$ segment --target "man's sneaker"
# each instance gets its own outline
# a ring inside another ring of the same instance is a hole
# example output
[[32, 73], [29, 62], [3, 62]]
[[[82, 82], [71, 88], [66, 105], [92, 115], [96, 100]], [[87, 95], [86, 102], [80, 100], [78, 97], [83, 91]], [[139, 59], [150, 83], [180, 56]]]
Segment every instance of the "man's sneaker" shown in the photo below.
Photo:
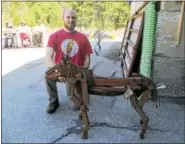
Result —
[[49, 113], [50, 114], [55, 112], [59, 105], [59, 104], [58, 100], [57, 102], [51, 103], [50, 102], [47, 109], [47, 113]]

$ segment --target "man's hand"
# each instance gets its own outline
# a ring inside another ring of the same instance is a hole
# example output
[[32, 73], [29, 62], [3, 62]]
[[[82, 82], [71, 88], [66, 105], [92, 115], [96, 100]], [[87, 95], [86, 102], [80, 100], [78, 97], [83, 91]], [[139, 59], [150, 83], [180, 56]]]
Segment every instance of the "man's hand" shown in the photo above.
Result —
[[82, 68], [87, 69], [89, 68], [86, 66], [82, 66]]

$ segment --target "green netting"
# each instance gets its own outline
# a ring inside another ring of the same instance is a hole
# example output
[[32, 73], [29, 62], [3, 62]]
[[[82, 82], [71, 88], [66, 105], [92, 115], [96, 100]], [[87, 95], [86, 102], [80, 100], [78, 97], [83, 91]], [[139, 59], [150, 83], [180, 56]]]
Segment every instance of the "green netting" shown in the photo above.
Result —
[[144, 27], [143, 39], [142, 48], [141, 58], [140, 65], [140, 73], [145, 76], [149, 78], [151, 78], [152, 60], [153, 50], [155, 46], [155, 34], [156, 26], [157, 16], [157, 12], [155, 10], [155, 2], [150, 2], [146, 8], [145, 12]]

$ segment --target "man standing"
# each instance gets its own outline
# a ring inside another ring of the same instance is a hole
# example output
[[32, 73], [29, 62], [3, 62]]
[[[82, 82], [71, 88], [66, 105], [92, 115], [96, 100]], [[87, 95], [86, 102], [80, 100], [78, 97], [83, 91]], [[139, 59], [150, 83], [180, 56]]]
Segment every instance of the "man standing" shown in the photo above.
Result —
[[[85, 35], [75, 30], [76, 22], [76, 12], [72, 9], [65, 9], [63, 13], [62, 19], [64, 24], [64, 28], [57, 31], [50, 35], [47, 46], [46, 51], [45, 62], [48, 68], [52, 67], [61, 61], [63, 57], [67, 55], [72, 63], [80, 67], [83, 67], [88, 69], [90, 65], [90, 54], [92, 54], [93, 53], [92, 48], [89, 42], [89, 41]], [[49, 104], [47, 110], [48, 113], [54, 113], [58, 107], [59, 105], [58, 97], [58, 93], [56, 83], [57, 81], [53, 80], [49, 80], [46, 76], [45, 79], [47, 91], [49, 95]], [[62, 77], [60, 77], [58, 81], [60, 82], [64, 82], [66, 80]], [[74, 105], [71, 101], [72, 105], [72, 108], [76, 110], [79, 108]], [[68, 89], [68, 84], [67, 87]]]

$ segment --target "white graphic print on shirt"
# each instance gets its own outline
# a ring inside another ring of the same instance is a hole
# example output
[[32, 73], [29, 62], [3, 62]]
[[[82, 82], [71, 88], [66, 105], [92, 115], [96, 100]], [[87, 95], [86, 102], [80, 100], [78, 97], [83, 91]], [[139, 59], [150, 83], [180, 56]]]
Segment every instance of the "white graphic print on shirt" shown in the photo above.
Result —
[[61, 47], [62, 51], [64, 54], [69, 56], [70, 57], [74, 57], [77, 53], [79, 49], [79, 47], [76, 41], [75, 41], [71, 39], [67, 39], [65, 40], [61, 43]]

